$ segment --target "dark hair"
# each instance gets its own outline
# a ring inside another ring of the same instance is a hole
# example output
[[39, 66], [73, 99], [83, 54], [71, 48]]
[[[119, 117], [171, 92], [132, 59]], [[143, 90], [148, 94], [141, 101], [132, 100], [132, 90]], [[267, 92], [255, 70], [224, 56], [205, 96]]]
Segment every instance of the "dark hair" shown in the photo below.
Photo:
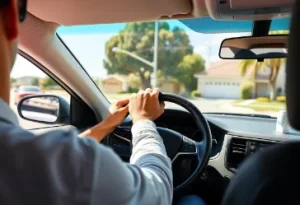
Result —
[[4, 7], [6, 5], [11, 1], [9, 0], [0, 0], [0, 8]]
[[[19, 20], [20, 22], [24, 21], [24, 18], [25, 20], [27, 9], [26, 11], [27, 5], [27, 0], [18, 0], [18, 4]], [[11, 0], [0, 0], [0, 9], [10, 3]]]

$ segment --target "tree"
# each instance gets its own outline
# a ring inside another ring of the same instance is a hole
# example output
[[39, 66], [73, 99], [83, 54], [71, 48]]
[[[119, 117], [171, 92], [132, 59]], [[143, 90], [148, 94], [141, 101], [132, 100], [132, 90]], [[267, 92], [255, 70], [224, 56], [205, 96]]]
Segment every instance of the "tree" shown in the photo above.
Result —
[[[283, 63], [285, 63], [286, 59], [280, 58], [282, 59], [276, 58], [278, 59], [265, 59], [264, 62], [259, 62], [256, 60], [242, 60], [239, 66], [241, 76], [242, 75], [243, 76], [247, 73], [249, 68], [253, 66], [254, 66], [254, 69], [252, 73], [252, 78], [254, 85], [254, 90], [255, 96], [257, 96], [257, 92], [255, 84], [256, 78], [256, 76], [259, 71], [260, 70], [266, 68], [264, 67], [269, 67], [271, 71], [269, 78], [270, 98], [272, 100], [276, 99], [275, 98], [276, 93], [275, 89], [277, 77], [280, 69]], [[283, 30], [279, 31], [270, 31], [269, 34], [270, 35], [289, 34], [289, 30]]]
[[194, 76], [195, 73], [203, 71], [205, 68], [205, 62], [203, 58], [200, 55], [196, 54], [191, 54], [184, 56], [184, 57], [181, 63], [179, 64], [177, 74], [176, 72], [177, 79], [181, 81], [185, 86], [185, 88], [189, 91], [195, 90], [197, 87], [197, 80]]
[[16, 79], [14, 78], [10, 78], [10, 82], [13, 83], [17, 82], [16, 81]]
[[139, 90], [141, 86], [141, 79], [137, 76], [134, 74], [130, 74], [128, 77], [128, 83], [131, 89], [135, 89]]
[[42, 79], [41, 78], [40, 85], [43, 89], [46, 89], [52, 86], [57, 86], [57, 84], [53, 79], [49, 77], [46, 77]]
[[270, 99], [273, 100], [275, 99], [276, 92], [275, 90], [276, 82], [279, 71], [279, 70], [285, 62], [285, 59], [281, 58], [276, 58], [272, 59], [266, 59], [262, 62], [258, 62], [257, 60], [242, 60], [239, 65], [240, 73], [243, 77], [253, 65], [254, 66], [254, 70], [252, 72], [252, 79], [254, 84], [255, 92], [255, 96], [257, 93], [255, 83], [257, 74], [261, 69], [265, 69], [267, 66], [270, 70], [269, 81], [270, 95]]
[[[132, 73], [140, 77], [143, 89], [150, 87], [150, 75], [153, 71], [152, 67], [141, 62], [123, 53], [116, 53], [111, 50], [115, 47], [131, 52], [151, 62], [153, 61], [154, 30], [154, 22], [144, 22], [140, 23], [128, 23], [124, 29], [117, 35], [112, 37], [106, 44], [106, 53], [107, 59], [105, 59], [103, 63], [109, 74], [118, 73], [127, 75]], [[173, 76], [174, 72], [185, 55], [193, 53], [193, 48], [190, 44], [189, 38], [185, 31], [176, 27], [171, 30], [169, 24], [166, 22], [159, 22], [158, 60], [158, 69], [162, 71], [165, 76]]]
[[31, 82], [31, 85], [35, 86], [39, 86], [39, 78], [33, 78]]

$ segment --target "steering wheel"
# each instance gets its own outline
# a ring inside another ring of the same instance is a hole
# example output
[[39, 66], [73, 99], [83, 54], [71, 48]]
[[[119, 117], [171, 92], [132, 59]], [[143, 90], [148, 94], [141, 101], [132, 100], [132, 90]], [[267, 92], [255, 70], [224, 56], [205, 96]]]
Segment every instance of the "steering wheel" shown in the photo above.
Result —
[[[159, 98], [160, 101], [171, 102], [183, 107], [184, 108], [189, 111], [202, 135], [202, 142], [197, 142], [175, 131], [161, 127], [156, 127], [163, 140], [168, 157], [172, 160], [174, 184], [174, 191], [180, 190], [188, 186], [203, 170], [206, 166], [210, 155], [212, 143], [212, 137], [209, 125], [204, 117], [197, 107], [189, 101], [179, 96], [172, 94], [165, 94], [160, 93]], [[131, 153], [131, 130], [130, 126], [121, 126], [108, 136], [107, 141], [108, 146], [112, 147], [123, 159], [127, 157], [129, 158]], [[191, 160], [197, 166], [193, 166], [193, 169], [186, 173], [187, 162], [191, 164]], [[177, 167], [181, 167], [180, 171]]]

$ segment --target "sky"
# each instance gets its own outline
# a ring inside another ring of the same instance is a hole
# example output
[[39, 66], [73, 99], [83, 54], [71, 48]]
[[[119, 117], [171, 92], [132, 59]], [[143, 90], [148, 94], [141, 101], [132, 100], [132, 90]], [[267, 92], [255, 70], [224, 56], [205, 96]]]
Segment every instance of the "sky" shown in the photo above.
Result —
[[[107, 72], [103, 67], [103, 60], [105, 57], [105, 44], [111, 37], [115, 35], [127, 25], [123, 23], [119, 23], [117, 24], [110, 24], [94, 25], [82, 26], [60, 27], [57, 32], [62, 39], [84, 67], [91, 77], [98, 78], [103, 78], [107, 76]], [[234, 33], [212, 34], [206, 34], [198, 33], [192, 30], [179, 21], [175, 20], [168, 21], [171, 28], [176, 26], [184, 29], [189, 37], [191, 45], [194, 47], [194, 53], [200, 54], [206, 61], [206, 67], [209, 67], [209, 64], [219, 60], [218, 54], [220, 45], [223, 39], [226, 38], [245, 35], [249, 35], [249, 33]], [[30, 76], [43, 77], [45, 75], [29, 62], [20, 56], [18, 56], [10, 77], [16, 78], [24, 76]]]

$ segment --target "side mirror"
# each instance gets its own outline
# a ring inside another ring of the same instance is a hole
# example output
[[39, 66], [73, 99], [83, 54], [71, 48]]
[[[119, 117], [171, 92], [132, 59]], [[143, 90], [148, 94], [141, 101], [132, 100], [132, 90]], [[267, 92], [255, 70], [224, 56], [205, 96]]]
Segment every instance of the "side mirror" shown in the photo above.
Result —
[[18, 104], [18, 113], [21, 118], [31, 121], [36, 122], [50, 124], [58, 124], [62, 123], [65, 124], [69, 123], [70, 117], [70, 106], [68, 102], [63, 98], [58, 96], [52, 95], [30, 95], [22, 98]]

